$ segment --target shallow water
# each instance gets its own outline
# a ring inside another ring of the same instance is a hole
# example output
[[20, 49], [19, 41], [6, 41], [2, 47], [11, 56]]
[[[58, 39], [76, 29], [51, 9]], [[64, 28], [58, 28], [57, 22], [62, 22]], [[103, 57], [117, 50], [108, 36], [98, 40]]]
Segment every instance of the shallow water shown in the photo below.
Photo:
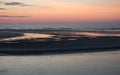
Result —
[[120, 51], [110, 51], [108, 52], [102, 52], [84, 53], [66, 54], [47, 55], [25, 56], [0, 56], [0, 75], [120, 75], [120, 58], [119, 60], [120, 55]]
[[[32, 39], [48, 39], [55, 37], [53, 36], [57, 36], [59, 38], [56, 40], [60, 40], [61, 36], [62, 37], [66, 37], [66, 34], [69, 34], [68, 38], [69, 37], [70, 38], [71, 37], [75, 37], [71, 39], [74, 40], [76, 40], [79, 36], [79, 38], [84, 36], [85, 37], [105, 37], [109, 36], [114, 37], [120, 37], [120, 34], [118, 33], [113, 33], [115, 34], [111, 33], [104, 33], [100, 32], [102, 33], [98, 32], [74, 32], [74, 34], [71, 30], [71, 33], [65, 32], [57, 35], [46, 34], [34, 33], [22, 33], [25, 35], [21, 36], [18, 36], [6, 38], [0, 39], [0, 41], [10, 41], [19, 40]], [[72, 40], [70, 39], [69, 39], [67, 40]], [[60, 35], [62, 34], [62, 36]], [[58, 32], [59, 32], [59, 31], [58, 30]], [[54, 38], [54, 39], [55, 39], [56, 38]]]
[[3, 25], [5, 24], [1, 25], [3, 24], [0, 25], [0, 29], [41, 29], [48, 28], [52, 29], [56, 28], [54, 29], [59, 28], [57, 29], [62, 28], [69, 28], [67, 29], [71, 28], [73, 29], [88, 30], [112, 30], [112, 31], [116, 30], [114, 31], [119, 30], [120, 32], [120, 24], [114, 24], [116, 23], [112, 24], [113, 23], [109, 24], [83, 24], [75, 23], [71, 24], [73, 23], [68, 24], [70, 23], [66, 24], [62, 23], [64, 24], [41, 24], [37, 25], [33, 24], [35, 25], [29, 24], [31, 25], [25, 25], [13, 24]]
[[44, 39], [51, 38], [55, 35], [45, 34], [33, 33], [24, 33], [24, 35], [23, 36], [19, 36], [8, 38], [6, 38], [0, 39], [0, 41], [11, 41], [18, 40], [31, 39]]

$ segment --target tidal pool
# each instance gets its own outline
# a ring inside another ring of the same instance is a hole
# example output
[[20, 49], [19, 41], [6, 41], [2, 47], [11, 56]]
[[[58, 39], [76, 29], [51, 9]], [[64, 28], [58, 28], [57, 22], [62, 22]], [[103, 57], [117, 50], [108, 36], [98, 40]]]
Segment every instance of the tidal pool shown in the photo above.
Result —
[[120, 75], [120, 51], [109, 51], [107, 52], [100, 52], [82, 53], [64, 54], [45, 55], [38, 55], [20, 56], [0, 56], [0, 75]]

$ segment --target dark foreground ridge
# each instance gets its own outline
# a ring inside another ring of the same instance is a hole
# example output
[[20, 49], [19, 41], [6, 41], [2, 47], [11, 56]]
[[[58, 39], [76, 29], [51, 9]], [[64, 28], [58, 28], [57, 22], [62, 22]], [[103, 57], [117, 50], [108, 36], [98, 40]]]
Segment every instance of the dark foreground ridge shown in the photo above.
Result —
[[17, 43], [0, 43], [0, 53], [9, 54], [19, 55], [32, 54], [37, 54], [52, 53], [64, 53], [68, 52], [66, 53], [79, 52], [84, 52], [99, 51], [107, 51], [116, 50], [120, 50], [120, 38], [116, 37], [103, 37], [93, 38], [89, 38], [81, 37], [80, 39], [76, 40], [68, 40], [58, 41], [54, 41], [38, 42], [24, 42], [24, 41]]
[[104, 48], [90, 48], [86, 49], [88, 48], [84, 49], [75, 48], [73, 49], [59, 49], [45, 50], [36, 50], [22, 51], [2, 51], [4, 50], [0, 51], [0, 55], [39, 55], [52, 54], [65, 54], [78, 53], [83, 53], [94, 52], [98, 52], [111, 51], [119, 51], [120, 49], [120, 47], [111, 47], [107, 48], [108, 47]]

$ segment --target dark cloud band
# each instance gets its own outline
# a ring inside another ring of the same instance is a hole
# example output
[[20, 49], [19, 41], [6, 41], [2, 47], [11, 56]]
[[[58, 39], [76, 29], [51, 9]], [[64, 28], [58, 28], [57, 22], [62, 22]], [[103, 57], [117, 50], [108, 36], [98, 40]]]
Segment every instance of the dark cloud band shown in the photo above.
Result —
[[34, 5], [30, 5], [20, 2], [6, 2], [0, 1], [0, 5], [1, 4], [12, 6], [32, 6]]
[[3, 4], [8, 5], [24, 5], [24, 3], [18, 2], [6, 2]]
[[16, 16], [4, 15], [0, 15], [0, 17], [12, 18], [25, 18], [30, 16]]

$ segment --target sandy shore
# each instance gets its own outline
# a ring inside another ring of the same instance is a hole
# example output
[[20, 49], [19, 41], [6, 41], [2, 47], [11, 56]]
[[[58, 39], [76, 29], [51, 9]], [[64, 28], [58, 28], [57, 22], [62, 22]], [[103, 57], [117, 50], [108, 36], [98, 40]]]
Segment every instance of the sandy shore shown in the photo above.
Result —
[[[15, 32], [14, 32], [15, 30], [11, 30], [11, 32], [8, 31], [10, 30], [4, 30], [5, 31], [7, 36], [5, 38], [1, 37], [0, 40], [0, 53], [15, 54], [37, 54], [48, 53], [65, 52], [72, 52], [76, 51], [81, 52], [98, 51], [107, 51], [115, 49], [117, 50], [120, 49], [120, 34], [117, 32], [103, 32], [98, 31], [96, 32], [90, 31], [71, 31], [73, 30], [66, 31], [62, 30], [64, 31], [58, 30], [60, 31], [54, 30], [50, 30], [46, 31], [42, 30], [18, 30]], [[18, 33], [21, 34], [28, 34], [26, 35], [20, 35], [22, 36], [17, 35]], [[3, 30], [1, 30], [0, 31], [2, 31], [0, 34], [0, 35], [4, 35], [2, 34]], [[10, 33], [11, 35], [8, 34]], [[17, 36], [12, 36], [15, 35]]]
[[102, 52], [84, 53], [67, 54], [47, 55], [39, 55], [19, 56], [0, 56], [0, 75], [120, 75], [120, 61], [119, 59], [120, 55], [120, 51], [112, 51], [108, 52]]

